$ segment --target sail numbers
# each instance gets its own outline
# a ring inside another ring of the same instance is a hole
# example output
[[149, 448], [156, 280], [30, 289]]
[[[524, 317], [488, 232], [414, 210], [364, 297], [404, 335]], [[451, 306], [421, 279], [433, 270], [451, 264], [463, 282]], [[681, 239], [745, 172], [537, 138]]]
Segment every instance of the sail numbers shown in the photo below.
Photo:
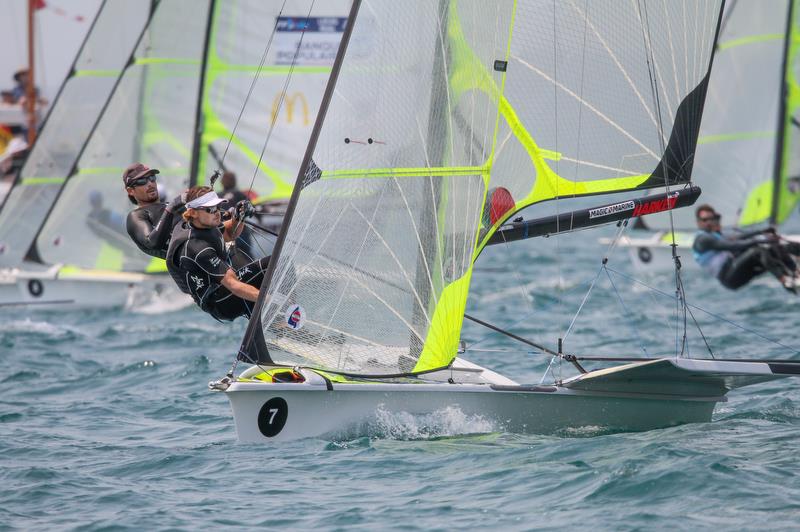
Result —
[[273, 437], [280, 433], [286, 422], [288, 415], [288, 404], [283, 398], [275, 397], [266, 402], [260, 409], [257, 419], [259, 430], [265, 437]]

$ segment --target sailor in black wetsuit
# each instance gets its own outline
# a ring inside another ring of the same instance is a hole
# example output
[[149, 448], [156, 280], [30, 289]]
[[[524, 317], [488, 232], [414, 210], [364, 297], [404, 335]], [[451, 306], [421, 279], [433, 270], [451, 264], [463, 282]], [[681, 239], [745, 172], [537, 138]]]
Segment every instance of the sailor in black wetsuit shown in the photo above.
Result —
[[241, 316], [248, 317], [258, 296], [260, 286], [270, 257], [255, 260], [234, 270], [225, 244], [235, 241], [243, 227], [242, 219], [252, 214], [252, 206], [246, 200], [237, 204], [234, 217], [222, 224], [224, 231], [220, 231], [221, 215], [219, 204], [225, 202], [209, 187], [200, 186], [188, 189], [186, 199], [186, 212], [182, 215], [185, 222], [176, 227], [172, 235], [167, 255], [167, 267], [173, 279], [182, 291], [191, 295], [200, 308], [219, 320], [229, 321]]
[[696, 219], [699, 230], [695, 237], [693, 248], [694, 258], [703, 269], [718, 279], [723, 286], [730, 289], [737, 289], [745, 285], [758, 275], [768, 271], [778, 279], [786, 289], [796, 293], [796, 288], [800, 286], [797, 277], [797, 265], [791, 256], [800, 254], [800, 244], [789, 242], [782, 244], [779, 237], [772, 228], [739, 234], [736, 239], [724, 236], [721, 231], [720, 217], [711, 206], [706, 204], [696, 208]]
[[159, 198], [155, 174], [159, 173], [159, 169], [152, 169], [140, 163], [135, 163], [127, 168], [123, 174], [123, 179], [129, 200], [138, 207], [129, 213], [126, 222], [126, 228], [130, 237], [143, 252], [154, 257], [166, 258], [169, 241], [173, 227], [182, 220], [179, 215], [183, 206], [183, 201], [180, 196], [176, 198], [168, 204], [162, 203]]

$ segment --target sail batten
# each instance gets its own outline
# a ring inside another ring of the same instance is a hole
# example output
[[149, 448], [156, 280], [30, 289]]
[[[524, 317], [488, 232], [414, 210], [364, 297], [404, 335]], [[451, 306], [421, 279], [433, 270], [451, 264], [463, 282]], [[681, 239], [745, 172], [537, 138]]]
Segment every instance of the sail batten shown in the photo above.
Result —
[[[475, 258], [513, 213], [533, 204], [554, 199], [639, 190], [689, 182], [722, 2], [594, 2], [584, 11], [573, 2], [448, 0], [391, 3], [363, 0], [351, 27], [339, 74], [332, 79], [330, 104], [306, 159], [317, 169], [315, 179], [299, 173], [290, 219], [283, 229], [280, 253], [272, 258], [273, 279], [262, 291], [261, 302], [242, 347], [247, 359], [309, 366], [354, 374], [387, 375], [418, 373], [448, 366], [456, 355]], [[414, 28], [414, 43], [403, 37]]]

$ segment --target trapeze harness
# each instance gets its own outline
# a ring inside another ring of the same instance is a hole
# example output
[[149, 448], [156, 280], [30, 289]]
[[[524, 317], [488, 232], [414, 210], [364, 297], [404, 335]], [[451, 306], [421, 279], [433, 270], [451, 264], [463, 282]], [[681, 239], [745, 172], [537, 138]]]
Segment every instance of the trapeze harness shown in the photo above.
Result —
[[[694, 257], [704, 270], [713, 275], [728, 289], [737, 289], [745, 285], [755, 277], [767, 271], [771, 272], [776, 278], [781, 279], [785, 275], [791, 274], [796, 268], [796, 264], [781, 246], [759, 246], [759, 241], [748, 238], [759, 233], [745, 234], [742, 238], [734, 240], [727, 239], [719, 232], [711, 232], [701, 231], [696, 234], [693, 250]], [[707, 247], [716, 248], [700, 250]]]
[[[237, 317], [250, 315], [253, 304], [233, 294], [220, 283], [229, 269], [233, 269], [233, 264], [226, 251], [222, 234], [218, 228], [198, 229], [185, 222], [174, 229], [166, 258], [168, 271], [180, 290], [190, 295], [199, 307], [219, 321], [231, 321]], [[269, 256], [248, 263], [235, 270], [238, 280], [259, 288], [268, 264]]]
[[166, 258], [171, 234], [173, 229], [173, 213], [166, 209], [166, 204], [162, 203], [139, 207], [129, 213], [126, 222], [127, 233], [141, 251], [150, 256], [161, 258]]
[[716, 278], [720, 277], [724, 269], [734, 257], [733, 252], [726, 250], [717, 250], [711, 249], [703, 251], [699, 251], [696, 245], [701, 238], [708, 238], [709, 235], [718, 240], [721, 240], [725, 237], [719, 232], [698, 231], [695, 236], [695, 242], [693, 246], [693, 254], [696, 261], [702, 269]]

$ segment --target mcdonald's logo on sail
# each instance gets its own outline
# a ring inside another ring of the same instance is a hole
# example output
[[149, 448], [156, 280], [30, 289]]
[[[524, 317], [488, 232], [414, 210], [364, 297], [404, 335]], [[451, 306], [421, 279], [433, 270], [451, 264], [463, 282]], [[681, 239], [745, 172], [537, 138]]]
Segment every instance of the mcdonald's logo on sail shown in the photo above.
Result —
[[[294, 121], [295, 107], [298, 102], [301, 104], [302, 116], [302, 125], [307, 126], [310, 124], [310, 113], [308, 103], [305, 95], [301, 92], [295, 92], [291, 94], [286, 93], [283, 102], [283, 106], [286, 112], [286, 122], [290, 124]], [[279, 112], [279, 106], [281, 102], [281, 93], [277, 93], [272, 102], [271, 122], [275, 121]]]

